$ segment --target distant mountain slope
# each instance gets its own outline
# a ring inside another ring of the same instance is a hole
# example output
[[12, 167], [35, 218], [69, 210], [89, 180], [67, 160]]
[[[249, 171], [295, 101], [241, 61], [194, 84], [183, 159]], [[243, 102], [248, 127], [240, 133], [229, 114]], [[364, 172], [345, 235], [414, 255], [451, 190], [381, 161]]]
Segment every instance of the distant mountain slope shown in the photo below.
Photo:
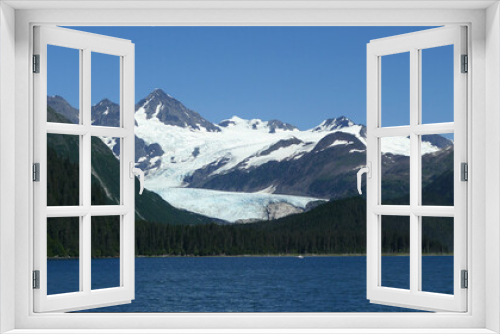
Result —
[[271, 160], [264, 164], [258, 165], [252, 168], [239, 167], [254, 159], [250, 157], [230, 171], [219, 174], [211, 173], [205, 169], [196, 170], [191, 177], [186, 179], [191, 187], [216, 189], [232, 191], [255, 192], [267, 187], [272, 187], [274, 193], [317, 197], [322, 198], [342, 198], [352, 195], [355, 189], [353, 187], [357, 170], [353, 168], [365, 164], [365, 146], [356, 136], [341, 132], [335, 132], [324, 136], [314, 147], [311, 151], [305, 152], [297, 159], [288, 159], [281, 161]]
[[[48, 135], [47, 147], [48, 151], [48, 205], [78, 205], [78, 192], [79, 186], [78, 169], [79, 151], [78, 147], [79, 141], [77, 136], [53, 135]], [[119, 162], [108, 147], [98, 138], [92, 138], [92, 205], [115, 205], [119, 203]], [[170, 205], [154, 192], [145, 189], [142, 195], [138, 195], [139, 184], [136, 178], [136, 216], [142, 220], [173, 224], [199, 224], [212, 223], [213, 219], [186, 211], [177, 209]], [[70, 121], [55, 112], [52, 108], [48, 107], [48, 119], [66, 123]]]
[[[47, 103], [49, 107], [50, 107], [66, 119], [71, 123], [75, 124], [79, 123], [79, 110], [73, 107], [61, 96], [56, 95], [54, 96], [47, 96]], [[48, 119], [48, 121], [63, 122], [59, 120], [53, 119]], [[49, 118], [49, 113], [48, 116]]]

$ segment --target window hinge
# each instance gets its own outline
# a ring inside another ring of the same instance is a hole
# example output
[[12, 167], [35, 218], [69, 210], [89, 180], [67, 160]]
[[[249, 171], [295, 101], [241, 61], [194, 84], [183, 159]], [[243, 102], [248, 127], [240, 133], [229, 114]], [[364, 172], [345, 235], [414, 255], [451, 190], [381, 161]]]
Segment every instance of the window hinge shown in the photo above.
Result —
[[467, 289], [468, 287], [468, 271], [466, 270], [461, 270], [461, 288], [463, 289]]
[[34, 163], [33, 166], [33, 181], [35, 182], [39, 182], [40, 180], [40, 164], [38, 163]]
[[466, 163], [461, 163], [461, 181], [468, 181], [468, 164]]
[[34, 270], [33, 273], [33, 286], [32, 284], [33, 289], [40, 289], [40, 271], [38, 270]]
[[33, 73], [40, 73], [40, 55], [36, 54], [34, 54], [33, 57]]
[[462, 54], [461, 57], [461, 73], [468, 73], [468, 55]]

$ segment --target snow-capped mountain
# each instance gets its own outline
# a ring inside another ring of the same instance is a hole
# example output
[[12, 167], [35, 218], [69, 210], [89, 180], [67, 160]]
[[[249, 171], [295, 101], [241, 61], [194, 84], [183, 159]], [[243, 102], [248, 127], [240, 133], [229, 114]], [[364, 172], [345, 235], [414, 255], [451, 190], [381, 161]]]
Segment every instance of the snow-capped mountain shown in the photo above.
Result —
[[298, 130], [296, 127], [288, 123], [284, 123], [278, 120], [263, 121], [258, 119], [250, 120], [251, 121], [246, 121], [234, 115], [231, 119], [220, 121], [219, 126], [226, 128], [230, 128], [237, 125], [240, 126], [244, 123], [247, 130], [248, 129], [266, 131], [270, 133], [276, 133], [276, 130], [280, 131], [281, 130], [288, 131]]
[[[156, 89], [136, 105], [136, 161], [146, 174], [146, 188], [159, 194], [172, 205], [207, 215], [216, 213], [215, 217], [223, 219], [234, 216], [231, 212], [249, 212], [242, 219], [266, 219], [266, 213], [271, 206], [281, 203], [291, 205], [298, 210], [305, 210], [308, 202], [318, 199], [335, 199], [356, 195], [356, 173], [366, 160], [366, 129], [364, 125], [356, 124], [344, 116], [328, 119], [312, 129], [301, 131], [294, 126], [277, 120], [244, 119], [234, 116], [217, 124], [213, 124], [160, 89]], [[410, 139], [405, 137], [383, 138], [381, 145], [383, 166], [391, 166], [396, 160], [399, 167], [408, 163]], [[428, 158], [452, 153], [453, 142], [439, 135], [422, 137], [421, 153]], [[92, 107], [92, 122], [96, 125], [108, 125], [112, 122], [118, 122], [118, 106], [107, 99]], [[57, 111], [62, 101], [49, 98], [49, 104]], [[197, 211], [190, 207], [197, 203], [212, 203]], [[116, 155], [119, 151], [114, 141], [107, 143]], [[397, 179], [402, 166], [396, 174], [387, 167], [385, 172]], [[304, 200], [293, 198], [286, 200], [282, 196], [302, 196]], [[234, 192], [247, 193], [241, 197], [233, 196]], [[227, 193], [204, 191], [198, 189], [219, 190]], [[435, 172], [439, 173], [445, 167], [437, 166]], [[250, 208], [254, 203], [259, 203], [253, 212]], [[224, 204], [233, 211], [225, 209]]]
[[156, 89], [143, 99], [136, 105], [136, 109], [142, 109], [146, 119], [156, 119], [166, 125], [170, 125], [195, 130], [211, 132], [216, 132], [220, 131], [218, 127], [206, 120], [197, 113], [187, 108], [180, 102], [160, 89]]
[[91, 119], [92, 125], [106, 126], [117, 127], [120, 125], [120, 113], [119, 115], [120, 108], [118, 104], [114, 103], [108, 99], [104, 99], [94, 106], [92, 107], [91, 112]]
[[[218, 130], [209, 131], [206, 119], [201, 123], [198, 118], [196, 124], [206, 124], [198, 129], [190, 125], [179, 126], [166, 121], [149, 110], [152, 95], [156, 105], [165, 105], [173, 98], [162, 92], [156, 91], [136, 107], [136, 133], [147, 145], [158, 144], [165, 153], [152, 159], [148, 156], [136, 156], [137, 160], [146, 171], [148, 177], [147, 185], [153, 189], [160, 187], [186, 187], [212, 189], [239, 192], [257, 192], [265, 190], [272, 193], [315, 197], [320, 198], [339, 198], [355, 194], [355, 183], [350, 183], [360, 166], [365, 163], [366, 138], [366, 126], [356, 124], [344, 116], [326, 120], [313, 129], [302, 131], [289, 124], [278, 121], [265, 121], [258, 119], [247, 120], [234, 116], [213, 126]], [[385, 138], [382, 142], [382, 153], [390, 153], [398, 155], [409, 155], [410, 139], [405, 137]], [[444, 147], [453, 143], [442, 136], [425, 136], [422, 145], [422, 154], [440, 151]]]
[[323, 132], [326, 131], [331, 131], [348, 127], [355, 125], [353, 122], [344, 116], [341, 116], [337, 118], [328, 119], [322, 122], [319, 126], [314, 128], [312, 131], [319, 131]]

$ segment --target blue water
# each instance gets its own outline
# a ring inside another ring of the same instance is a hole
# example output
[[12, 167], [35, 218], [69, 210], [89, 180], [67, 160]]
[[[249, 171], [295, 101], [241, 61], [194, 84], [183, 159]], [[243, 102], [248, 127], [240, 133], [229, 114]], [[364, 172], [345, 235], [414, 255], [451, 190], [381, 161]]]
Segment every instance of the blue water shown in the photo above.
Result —
[[[292, 257], [186, 257], [136, 258], [136, 299], [130, 304], [91, 310], [93, 312], [407, 312], [412, 310], [371, 304], [366, 298], [366, 257], [307, 257], [303, 259]], [[423, 278], [423, 290], [444, 293], [453, 293], [453, 256], [430, 256], [422, 258]], [[48, 293], [58, 293], [78, 290], [78, 260], [48, 260]], [[409, 257], [399, 256], [395, 257], [383, 257], [382, 279], [383, 285], [394, 287], [407, 287], [409, 280]], [[118, 286], [117, 274], [119, 266], [119, 259], [93, 259], [92, 264], [93, 276], [92, 288]]]

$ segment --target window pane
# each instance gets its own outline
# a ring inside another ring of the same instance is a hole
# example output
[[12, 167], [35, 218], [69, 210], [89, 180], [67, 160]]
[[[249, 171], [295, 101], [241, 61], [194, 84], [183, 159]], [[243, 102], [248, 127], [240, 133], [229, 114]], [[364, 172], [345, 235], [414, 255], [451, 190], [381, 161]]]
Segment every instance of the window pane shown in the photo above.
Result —
[[58, 123], [71, 123], [78, 124], [80, 120], [79, 110], [80, 100], [80, 50], [50, 45], [47, 45], [47, 104], [48, 108], [47, 113], [47, 121]]
[[91, 146], [92, 152], [92, 192], [91, 205], [117, 205], [121, 204], [120, 197], [120, 138], [110, 137], [92, 137], [92, 142]]
[[79, 145], [80, 141], [79, 136], [73, 135], [47, 134], [47, 206], [76, 206], [80, 205], [80, 170], [79, 166], [80, 154]]
[[99, 126], [120, 127], [120, 57], [100, 53], [92, 52], [92, 66], [91, 70], [92, 82], [92, 88], [91, 95], [92, 102], [91, 119], [92, 125]]
[[98, 216], [92, 217], [91, 226], [91, 254], [92, 258], [91, 263], [91, 289], [98, 289], [116, 287], [120, 287], [120, 230], [121, 220], [120, 216]]
[[434, 123], [449, 122], [454, 122], [454, 75], [453, 71], [454, 65], [453, 57], [454, 49], [452, 45], [426, 49], [421, 50], [421, 78], [422, 124]]
[[383, 56], [381, 58], [381, 122], [383, 127], [410, 125], [410, 55], [408, 51], [403, 53]]
[[61, 218], [47, 218], [47, 295], [80, 291], [79, 278], [79, 241], [80, 217], [65, 217]]
[[454, 246], [454, 218], [430, 217], [422, 217], [422, 291], [450, 294], [454, 294], [454, 258], [453, 254]]
[[382, 280], [381, 285], [385, 287], [399, 288], [404, 289], [409, 289], [410, 285], [409, 270], [410, 259], [409, 255], [410, 245], [410, 220], [408, 216], [381, 216], [382, 246], [382, 253]]
[[381, 200], [383, 205], [409, 205], [410, 201], [410, 168], [409, 164], [410, 148], [410, 139], [407, 137], [385, 137], [380, 139], [381, 155]]
[[421, 150], [422, 158], [421, 162], [422, 170], [422, 205], [445, 206], [454, 206], [454, 151], [453, 134], [444, 134], [442, 135], [426, 135], [421, 137]]

